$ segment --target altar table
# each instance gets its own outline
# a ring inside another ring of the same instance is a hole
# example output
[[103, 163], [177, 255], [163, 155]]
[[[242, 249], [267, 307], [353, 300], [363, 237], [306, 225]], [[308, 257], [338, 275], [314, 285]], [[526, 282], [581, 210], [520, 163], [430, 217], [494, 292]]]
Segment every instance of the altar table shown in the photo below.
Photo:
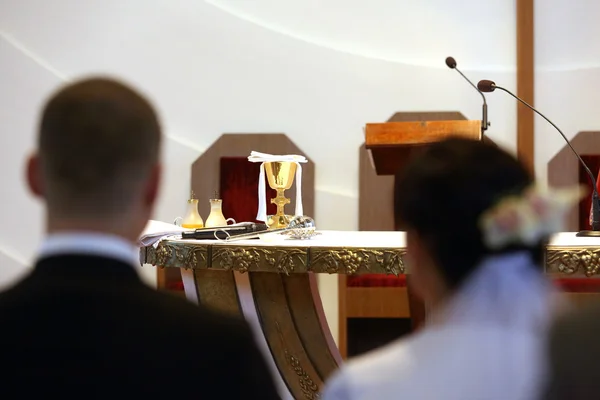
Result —
[[576, 234], [571, 232], [562, 232], [553, 236], [550, 240], [546, 248], [546, 260], [545, 271], [552, 276], [557, 277], [562, 277], [566, 276], [575, 277], [597, 277], [600, 273], [600, 238], [586, 237], [576, 237]]
[[[163, 240], [158, 245], [141, 248], [140, 263], [169, 268], [180, 268], [187, 299], [244, 317], [259, 324], [263, 335], [258, 341], [268, 347], [269, 361], [276, 369], [280, 387], [288, 391], [290, 397], [297, 399], [318, 399], [323, 383], [342, 361], [325, 319], [314, 273], [343, 274], [408, 274], [404, 261], [406, 249], [404, 232], [371, 232], [321, 231], [321, 234], [309, 240], [292, 240], [280, 238], [226, 242], [221, 241]], [[560, 233], [552, 238], [547, 247], [545, 269], [547, 274], [591, 277], [600, 273], [600, 240], [595, 238], [577, 238], [574, 233]]]

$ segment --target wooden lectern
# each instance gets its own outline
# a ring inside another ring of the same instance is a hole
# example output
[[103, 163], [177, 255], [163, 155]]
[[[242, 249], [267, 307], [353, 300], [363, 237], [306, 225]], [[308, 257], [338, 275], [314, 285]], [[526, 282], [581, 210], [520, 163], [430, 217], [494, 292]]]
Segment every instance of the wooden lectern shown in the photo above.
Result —
[[[428, 145], [452, 137], [458, 137], [476, 140], [482, 140], [481, 121], [475, 120], [437, 120], [433, 121], [418, 121], [375, 123], [366, 124], [365, 133], [365, 147], [370, 153], [371, 160], [377, 175], [396, 175], [405, 165], [414, 152], [424, 148]], [[426, 308], [422, 300], [415, 296], [411, 289], [410, 280], [410, 275], [407, 275], [407, 289], [409, 301], [409, 306], [413, 329], [417, 328], [424, 322]]]
[[482, 136], [481, 129], [481, 121], [475, 120], [446, 120], [441, 121], [392, 122], [382, 123], [370, 123], [366, 125], [365, 132], [366, 137], [365, 141], [366, 147], [370, 152], [374, 167], [378, 175], [395, 175], [404, 165], [414, 150], [450, 137], [459, 137], [476, 140], [481, 140]]

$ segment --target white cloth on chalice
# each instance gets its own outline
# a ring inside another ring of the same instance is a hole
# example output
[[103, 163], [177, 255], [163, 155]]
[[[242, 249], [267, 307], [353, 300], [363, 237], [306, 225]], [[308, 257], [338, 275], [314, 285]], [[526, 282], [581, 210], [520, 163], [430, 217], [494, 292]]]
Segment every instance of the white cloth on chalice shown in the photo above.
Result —
[[256, 220], [266, 222], [267, 220], [267, 215], [266, 211], [267, 207], [266, 198], [265, 173], [264, 164], [266, 162], [293, 162], [297, 165], [295, 178], [296, 186], [296, 193], [295, 216], [303, 215], [302, 195], [301, 191], [302, 169], [300, 163], [306, 163], [307, 159], [303, 156], [299, 155], [273, 155], [254, 151], [253, 150], [248, 158], [249, 162], [261, 162], [260, 169], [258, 191], [258, 201], [259, 205]]

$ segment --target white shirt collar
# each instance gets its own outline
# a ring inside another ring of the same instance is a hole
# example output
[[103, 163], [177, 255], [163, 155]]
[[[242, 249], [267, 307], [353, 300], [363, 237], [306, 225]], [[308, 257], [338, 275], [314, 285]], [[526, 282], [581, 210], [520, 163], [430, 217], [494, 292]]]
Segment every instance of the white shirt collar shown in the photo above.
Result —
[[115, 259], [134, 266], [139, 265], [139, 248], [124, 239], [117, 236], [99, 233], [85, 232], [65, 232], [50, 235], [45, 239], [38, 253], [38, 258], [44, 258], [52, 256], [65, 255], [71, 254], [97, 256]]

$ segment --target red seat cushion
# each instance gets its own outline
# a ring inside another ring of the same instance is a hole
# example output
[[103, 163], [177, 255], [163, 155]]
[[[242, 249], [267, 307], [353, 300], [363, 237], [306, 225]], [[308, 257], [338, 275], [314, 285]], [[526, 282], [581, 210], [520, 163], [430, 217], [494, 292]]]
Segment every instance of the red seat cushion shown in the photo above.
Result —
[[348, 287], [406, 287], [406, 275], [400, 275], [398, 276], [382, 274], [366, 274], [362, 275], [352, 275], [348, 276], [346, 281]]
[[[406, 275], [399, 275], [399, 276], [380, 274], [366, 274], [362, 275], [351, 275], [347, 277], [347, 287], [406, 287]], [[562, 278], [553, 280], [554, 284], [560, 289], [565, 292], [576, 293], [600, 293], [600, 279], [586, 278]]]
[[560, 278], [558, 279], [554, 279], [553, 281], [558, 288], [565, 292], [570, 293], [600, 293], [600, 279], [588, 278]]

